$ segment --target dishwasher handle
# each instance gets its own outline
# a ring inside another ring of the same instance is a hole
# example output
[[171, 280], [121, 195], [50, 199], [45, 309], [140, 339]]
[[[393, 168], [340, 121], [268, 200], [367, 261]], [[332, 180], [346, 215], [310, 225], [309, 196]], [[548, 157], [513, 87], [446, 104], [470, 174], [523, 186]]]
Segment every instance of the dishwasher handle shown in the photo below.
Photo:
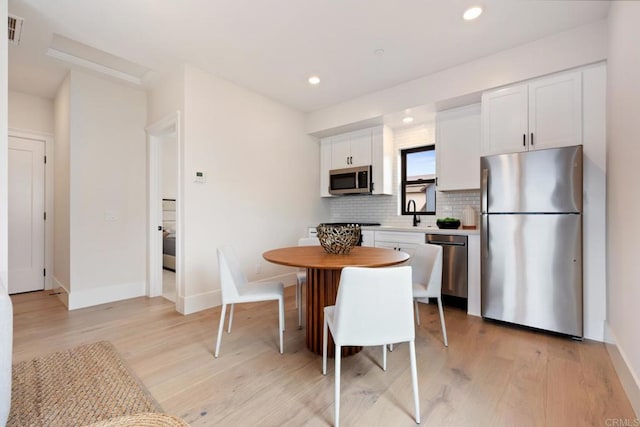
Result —
[[466, 243], [453, 242], [437, 241], [431, 240], [427, 240], [428, 245], [429, 244], [432, 244], [444, 246], [466, 246]]

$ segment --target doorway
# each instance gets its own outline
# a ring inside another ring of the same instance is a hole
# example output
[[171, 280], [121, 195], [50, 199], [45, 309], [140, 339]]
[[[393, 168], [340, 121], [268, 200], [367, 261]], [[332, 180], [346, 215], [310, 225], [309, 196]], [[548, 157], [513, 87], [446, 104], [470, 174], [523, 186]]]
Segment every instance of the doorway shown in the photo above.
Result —
[[45, 141], [9, 135], [8, 144], [8, 290], [10, 294], [44, 290], [46, 274], [45, 263], [45, 229], [46, 211], [45, 188]]
[[181, 221], [181, 149], [180, 116], [177, 112], [147, 127], [148, 145], [149, 184], [148, 189], [149, 220], [148, 225], [149, 241], [148, 278], [148, 297], [161, 296], [173, 302], [178, 312], [183, 312], [182, 272], [181, 265], [182, 244]]

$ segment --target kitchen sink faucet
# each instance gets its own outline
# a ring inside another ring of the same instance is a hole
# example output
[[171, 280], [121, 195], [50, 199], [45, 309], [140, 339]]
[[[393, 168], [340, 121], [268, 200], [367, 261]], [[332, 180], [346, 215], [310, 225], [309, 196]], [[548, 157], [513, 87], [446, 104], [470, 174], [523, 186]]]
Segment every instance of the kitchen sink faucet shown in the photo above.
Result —
[[409, 201], [407, 205], [407, 209], [410, 213], [411, 206], [413, 202], [413, 226], [416, 227], [417, 227], [418, 223], [420, 223], [420, 218], [418, 218], [417, 213], [416, 203], [413, 199]]

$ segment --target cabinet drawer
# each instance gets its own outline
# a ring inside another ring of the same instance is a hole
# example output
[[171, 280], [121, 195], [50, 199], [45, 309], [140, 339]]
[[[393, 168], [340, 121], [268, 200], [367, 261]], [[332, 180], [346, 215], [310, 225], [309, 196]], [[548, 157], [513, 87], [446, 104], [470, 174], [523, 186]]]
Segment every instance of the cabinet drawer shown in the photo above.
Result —
[[414, 244], [425, 243], [425, 233], [400, 232], [375, 231], [375, 238], [376, 244], [379, 242], [384, 242], [405, 243]]

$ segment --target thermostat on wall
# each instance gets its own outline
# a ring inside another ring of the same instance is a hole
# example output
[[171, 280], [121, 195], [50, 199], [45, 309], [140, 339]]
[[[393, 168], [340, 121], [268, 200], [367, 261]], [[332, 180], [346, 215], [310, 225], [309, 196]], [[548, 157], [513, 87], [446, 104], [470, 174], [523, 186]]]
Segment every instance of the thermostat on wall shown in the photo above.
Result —
[[204, 172], [198, 171], [196, 171], [194, 175], [194, 182], [199, 183], [205, 183], [206, 181], [205, 175]]

